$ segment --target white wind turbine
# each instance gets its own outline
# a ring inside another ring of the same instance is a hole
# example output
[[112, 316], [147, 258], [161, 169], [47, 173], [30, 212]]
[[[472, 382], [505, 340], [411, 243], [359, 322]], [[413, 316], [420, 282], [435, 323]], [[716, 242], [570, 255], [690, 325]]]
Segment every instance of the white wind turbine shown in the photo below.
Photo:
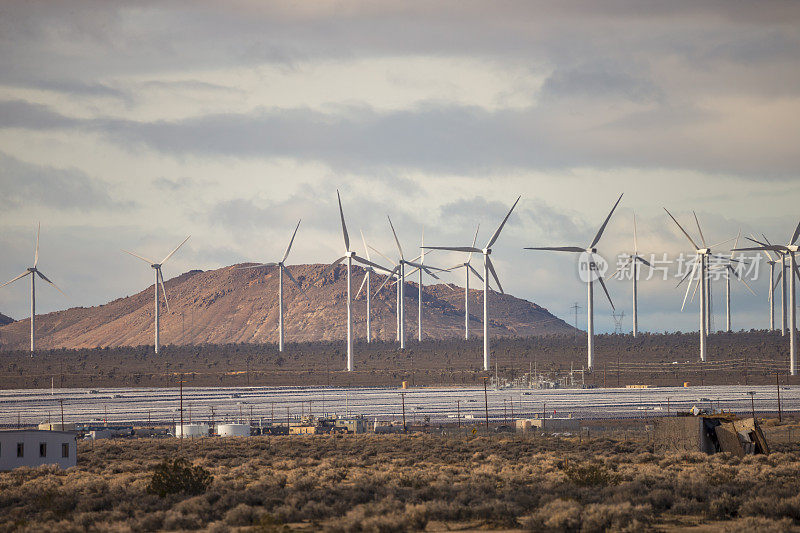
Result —
[[795, 254], [798, 250], [797, 240], [800, 235], [800, 224], [799, 222], [787, 245], [764, 245], [757, 247], [752, 247], [736, 249], [735, 251], [768, 250], [773, 251], [789, 258], [789, 274], [784, 275], [783, 278], [789, 277], [789, 317], [790, 359], [789, 363], [791, 375], [796, 375], [797, 371], [796, 306], [797, 308], [796, 295], [796, 288], [795, 277], [800, 278], [800, 271], [797, 266]]
[[283, 276], [285, 272], [288, 277], [296, 286], [307, 300], [310, 301], [306, 293], [299, 283], [285, 266], [285, 262], [288, 257], [301, 221], [299, 221], [291, 238], [283, 257], [280, 261], [276, 262], [265, 263], [243, 267], [241, 269], [251, 269], [256, 268], [278, 266], [279, 268], [278, 291], [279, 297], [278, 301], [279, 305], [279, 351], [282, 352], [284, 348], [284, 342], [283, 289]]
[[588, 303], [587, 307], [588, 319], [587, 335], [588, 341], [588, 351], [587, 362], [588, 370], [591, 371], [594, 364], [594, 326], [593, 313], [594, 309], [593, 300], [593, 282], [595, 275], [600, 283], [613, 309], [614, 305], [608, 292], [601, 274], [598, 270], [593, 256], [598, 252], [596, 247], [613, 213], [620, 202], [623, 195], [621, 194], [589, 246], [586, 249], [575, 246], [547, 247], [529, 247], [524, 249], [533, 250], [538, 250], [561, 251], [584, 254], [587, 254], [587, 263], [588, 271], [586, 276], [587, 280]]
[[[361, 293], [366, 287], [366, 342], [371, 343], [371, 273], [377, 273], [376, 270], [373, 266], [368, 265], [364, 267], [365, 273], [362, 283], [355, 297], [356, 301]], [[362, 242], [364, 246], [365, 253], [368, 261], [372, 261], [369, 254], [369, 248], [364, 237], [363, 231], [361, 231]], [[379, 270], [389, 273], [392, 271], [379, 266]]]
[[430, 271], [433, 270], [444, 272], [448, 270], [430, 266], [424, 266], [424, 258], [427, 253], [424, 249], [424, 231], [423, 229], [420, 250], [421, 248], [421, 253], [419, 257], [419, 266], [409, 273], [409, 276], [415, 273], [419, 273], [418, 285], [419, 289], [418, 304], [418, 342], [422, 342], [423, 334], [422, 320], [423, 314], [423, 271], [436, 279], [440, 279]]
[[[475, 268], [471, 266], [472, 252], [470, 252], [467, 261], [456, 265], [446, 270], [447, 271], [453, 271], [463, 267], [465, 274], [465, 287], [464, 291], [465, 304], [465, 339], [469, 339], [469, 285], [470, 271], [484, 283], [484, 279]], [[473, 248], [475, 247], [480, 225], [478, 224], [473, 241]]]
[[[710, 326], [709, 313], [709, 282], [708, 278], [709, 260], [712, 256], [712, 248], [733, 240], [729, 239], [708, 247], [706, 243], [697, 215], [693, 213], [703, 247], [698, 246], [688, 233], [665, 207], [666, 212], [686, 237], [694, 248], [696, 255], [699, 260], [694, 262], [693, 268], [679, 281], [678, 286], [686, 279], [697, 280], [695, 287], [695, 293], [700, 287], [700, 361], [704, 363], [707, 359], [707, 338]], [[688, 284], [681, 309], [683, 310], [692, 284], [690, 280]], [[695, 278], [699, 266], [699, 276]]]
[[629, 255], [625, 262], [609, 279], [611, 279], [618, 275], [622, 278], [621, 272], [629, 265], [631, 265], [632, 273], [632, 281], [633, 287], [632, 291], [633, 313], [633, 326], [632, 333], [635, 338], [638, 333], [638, 269], [639, 271], [638, 263], [642, 263], [653, 268], [649, 262], [639, 255], [636, 224], [636, 217], [634, 212], [633, 219], [633, 227], [634, 249], [633, 253]]
[[503, 290], [490, 257], [492, 251], [491, 247], [497, 240], [505, 224], [522, 196], [519, 196], [516, 200], [499, 226], [489, 240], [483, 249], [479, 249], [474, 246], [458, 247], [438, 247], [426, 246], [425, 249], [434, 249], [470, 253], [481, 253], [484, 258], [484, 278], [483, 287], [484, 291], [483, 308], [483, 343], [484, 371], [490, 370], [490, 354], [489, 331], [488, 315], [489, 285], [489, 273], [494, 279], [500, 292], [504, 294]]
[[353, 260], [363, 265], [370, 266], [376, 268], [383, 269], [383, 267], [363, 258], [359, 257], [354, 251], [350, 250], [350, 244], [349, 235], [347, 231], [340, 195], [337, 188], [337, 196], [344, 241], [345, 254], [336, 260], [326, 269], [325, 273], [331, 270], [340, 263], [346, 260], [347, 266], [347, 367], [347, 371], [353, 371], [352, 331], [352, 320], [351, 271]]
[[[770, 321], [771, 329], [774, 329], [774, 289], [779, 281], [781, 284], [781, 335], [785, 337], [787, 326], [787, 290], [785, 272], [786, 274], [786, 260], [787, 254], [782, 251], [777, 251], [769, 250], [774, 252], [778, 259], [772, 259], [768, 254], [768, 264], [770, 264], [770, 269], [771, 279], [774, 272], [774, 266], [780, 262], [780, 271], [776, 279], [773, 286], [771, 282], [770, 296], [771, 300]], [[747, 239], [761, 246], [773, 246], [766, 237], [762, 233], [763, 242], [755, 240], [753, 237]], [[765, 250], [766, 255], [769, 252]]]
[[[752, 289], [740, 275], [738, 271], [731, 264], [741, 262], [733, 258], [735, 253], [732, 251], [729, 258], [723, 258], [722, 262], [716, 265], [717, 269], [722, 268], [724, 272], [726, 287], [726, 331], [730, 332], [732, 328], [731, 297], [731, 290], [730, 279], [732, 274], [737, 279], [754, 295], [756, 294]], [[741, 236], [741, 230], [735, 240], [734, 248], [738, 247], [738, 243]]]
[[35, 253], [33, 266], [26, 269], [26, 271], [0, 286], [1, 288], [12, 283], [17, 280], [29, 275], [31, 276], [31, 285], [30, 306], [31, 310], [30, 327], [30, 347], [31, 357], [33, 356], [36, 347], [35, 340], [35, 318], [36, 314], [35, 307], [35, 280], [37, 275], [42, 279], [51, 285], [64, 295], [67, 296], [60, 289], [37, 268], [39, 253], [39, 238], [41, 223], [37, 229]]
[[154, 308], [155, 312], [154, 319], [154, 333], [155, 353], [159, 353], [159, 346], [160, 342], [159, 333], [159, 283], [164, 293], [164, 298], [167, 311], [169, 313], [169, 307], [164, 282], [163, 274], [161, 269], [163, 264], [170, 259], [173, 254], [186, 243], [191, 236], [188, 236], [159, 263], [155, 262], [135, 253], [123, 249], [123, 251], [149, 264], [154, 271], [155, 276], [154, 291]]
[[[405, 269], [406, 265], [410, 266], [426, 273], [436, 279], [440, 279], [432, 272], [432, 268], [415, 261], [424, 259], [424, 252], [417, 257], [411, 260], [405, 260], [403, 252], [398, 237], [392, 223], [391, 218], [387, 216], [394, 239], [398, 249], [399, 255], [397, 262], [387, 259], [395, 265], [390, 274], [381, 286], [385, 285], [392, 276], [397, 275], [398, 283], [398, 321], [400, 349], [405, 349], [405, 315], [404, 311]], [[419, 299], [422, 299], [422, 289], [420, 285]], [[384, 255], [376, 250], [375, 251], [383, 256]]]

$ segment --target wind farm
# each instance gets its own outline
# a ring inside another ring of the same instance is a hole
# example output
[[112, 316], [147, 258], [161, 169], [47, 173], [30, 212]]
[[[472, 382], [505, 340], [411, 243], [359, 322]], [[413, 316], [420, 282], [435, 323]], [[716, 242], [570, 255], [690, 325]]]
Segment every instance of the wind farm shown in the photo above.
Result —
[[0, 532], [58, 531], [359, 532], [613, 532], [800, 531], [800, 378], [797, 335], [800, 172], [800, 2], [650, 2], [329, 2], [65, 2], [4, 2], [0, 69]]

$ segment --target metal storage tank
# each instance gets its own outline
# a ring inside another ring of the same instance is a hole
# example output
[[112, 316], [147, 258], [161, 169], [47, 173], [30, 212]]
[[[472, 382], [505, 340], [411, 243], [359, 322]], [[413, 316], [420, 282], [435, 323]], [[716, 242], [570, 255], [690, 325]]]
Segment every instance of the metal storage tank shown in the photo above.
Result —
[[178, 437], [188, 438], [201, 437], [207, 437], [209, 434], [209, 426], [206, 424], [185, 424], [182, 426], [176, 423], [175, 430], [175, 436]]
[[243, 437], [250, 436], [250, 426], [247, 424], [235, 424], [218, 424], [216, 430], [217, 434], [222, 437]]

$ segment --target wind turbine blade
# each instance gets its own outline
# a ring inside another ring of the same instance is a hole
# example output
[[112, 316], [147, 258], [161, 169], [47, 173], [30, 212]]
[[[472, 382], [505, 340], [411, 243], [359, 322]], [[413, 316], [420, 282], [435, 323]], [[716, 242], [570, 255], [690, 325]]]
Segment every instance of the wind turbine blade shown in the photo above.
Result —
[[745, 238], [745, 239], [750, 241], [761, 246], [769, 246], [769, 244], [764, 242], [759, 241], [754, 238], [751, 238], [753, 237], [751, 233], [751, 237], [746, 237]]
[[162, 260], [160, 264], [164, 264], [170, 257], [188, 241], [191, 236], [192, 235], [189, 235], [171, 252]]
[[615, 309], [613, 302], [610, 297], [610, 295], [607, 289], [602, 276], [598, 276], [598, 281], [600, 281], [600, 283], [611, 306], [614, 311]]
[[699, 262], [695, 262], [693, 268], [689, 277], [690, 281], [687, 285], [687, 289], [684, 298], [681, 308], [681, 311], [683, 311], [685, 307], [686, 300], [687, 300], [690, 289], [691, 289], [692, 281], [694, 278]]
[[599, 241], [613, 213], [620, 202], [622, 197], [624, 193], [620, 195], [620, 196], [612, 208], [610, 212], [602, 225], [598, 231], [594, 239], [588, 248], [594, 248]]
[[486, 259], [489, 270], [497, 285], [499, 289], [501, 294], [504, 294], [504, 292], [501, 284], [494, 268], [491, 260], [487, 254]]
[[795, 243], [800, 235], [800, 223], [798, 223], [798, 225], [795, 230], [790, 241], [790, 245], [796, 244]]
[[0, 288], [1, 288], [12, 283], [17, 280], [22, 278], [30, 273], [30, 271], [26, 271], [0, 286]]
[[783, 252], [787, 250], [786, 247], [779, 245], [771, 245], [773, 246], [756, 247], [736, 248], [731, 251], [754, 251], [769, 250], [777, 252]]
[[482, 250], [472, 247], [454, 247], [432, 246], [425, 246], [424, 248], [428, 250], [440, 250], [462, 252], [473, 252], [482, 253]]
[[689, 235], [686, 231], [669, 211], [665, 208], [664, 209], [670, 217], [676, 224], [690, 242], [694, 248], [696, 250], [701, 249]]
[[691, 301], [692, 303], [700, 285], [700, 277], [698, 277], [698, 278], [696, 281], [694, 290], [692, 294]]
[[363, 265], [370, 266], [385, 272], [389, 272], [391, 270], [378, 264], [367, 260], [356, 255], [354, 255], [353, 260]]
[[40, 233], [41, 223], [39, 222], [37, 230], [36, 242], [35, 255], [33, 267], [36, 268], [37, 264], [38, 264], [39, 250]]
[[337, 188], [337, 196], [343, 234], [345, 246], [345, 251], [348, 252], [350, 251], [350, 244], [349, 237], [346, 226], [339, 190]]
[[400, 265], [397, 265], [386, 277], [386, 278], [375, 293], [377, 295], [380, 291], [387, 283], [389, 281], [398, 273], [400, 269]]
[[562, 246], [560, 247], [526, 247], [523, 249], [530, 250], [535, 250], [558, 251], [562, 251], [569, 252], [582, 253], [587, 250], [577, 247], [573, 246]]
[[713, 249], [713, 248], [721, 246], [724, 244], [726, 244], [731, 241], [735, 239], [735, 238], [732, 237], [725, 240], [712, 244], [709, 248]]
[[[767, 256], [769, 262], [770, 261], [776, 261], [780, 259], [780, 255], [774, 252], [770, 253], [767, 251], [762, 252]], [[762, 236], [767, 245], [771, 245], [771, 244], [764, 234], [762, 232]], [[755, 239], [749, 239], [756, 243], [763, 245], [765, 244], [760, 242], [753, 240]]]
[[473, 273], [476, 277], [482, 281], [480, 282], [484, 282], [484, 280], [480, 274], [475, 268], [470, 265], [468, 265], [468, 267]]
[[698, 218], [695, 212], [693, 210], [693, 215], [696, 222], [697, 227], [704, 247], [707, 247], [705, 239], [700, 226]]
[[451, 292], [456, 292], [457, 290], [458, 289], [454, 287], [452, 283], [444, 283], [443, 285], [451, 290]]
[[425, 267], [423, 265], [423, 271], [429, 275], [430, 276], [437, 280], [441, 280], [440, 279], [436, 274], [434, 274], [431, 268]]
[[287, 258], [289, 254], [294, 240], [297, 232], [298, 231], [301, 220], [299, 220], [290, 241], [285, 253], [281, 261], [282, 262], [284, 262]]
[[368, 248], [370, 248], [375, 252], [388, 261], [393, 265], [398, 265], [395, 261], [391, 259], [375, 248], [371, 246]]
[[[422, 252], [418, 258], [420, 261], [420, 263], [424, 263], [425, 252], [421, 250], [424, 250], [424, 226], [422, 229], [421, 244], [420, 249]], [[417, 258], [413, 259], [417, 261]]]
[[238, 267], [237, 269], [241, 269], [242, 270], [258, 268], [267, 267], [277, 266], [277, 263], [271, 262], [273, 263], [261, 263], [259, 264], [242, 267]]
[[[734, 245], [734, 249], [738, 247], [738, 243], [741, 236], [741, 228], [740, 228], [737, 235]], [[730, 258], [730, 260], [733, 260], [733, 257], [735, 252], [731, 251]]]
[[486, 248], [490, 248], [495, 243], [499, 236], [505, 224], [516, 206], [521, 198], [519, 195], [518, 197], [497, 229], [493, 235], [486, 246]]
[[63, 295], [66, 296], [66, 294], [53, 282], [42, 273], [38, 270], [35, 270], [36, 274], [45, 281], [50, 284]]
[[339, 264], [347, 258], [346, 256], [342, 256], [334, 261], [323, 270], [322, 275], [323, 277], [327, 275], [329, 273]]
[[359, 288], [353, 300], [357, 300], [366, 283], [368, 275], [366, 272]]
[[637, 256], [638, 254], [638, 246], [637, 235], [636, 218], [635, 211], [633, 214], [633, 221], [634, 243], [634, 252]]
[[169, 313], [170, 311], [167, 297], [167, 293], [165, 287], [163, 278], [163, 274], [160, 267], [157, 270], [160, 284], [162, 288], [163, 293], [167, 311]]
[[364, 236], [363, 231], [359, 230], [361, 235], [362, 241], [364, 248], [366, 257], [368, 260], [372, 260], [371, 259], [369, 252], [369, 247], [368, 247]]
[[122, 249], [122, 251], [139, 259], [145, 262], [149, 265], [151, 265], [155, 263], [154, 261], [144, 258], [144, 257], [130, 251]]
[[[472, 247], [475, 248], [476, 246], [477, 238], [480, 226], [480, 224], [478, 224], [476, 228], [475, 237], [474, 235], [473, 243]], [[467, 260], [468, 264], [470, 262], [472, 258], [473, 252], [470, 252]]]
[[294, 277], [291, 273], [288, 268], [284, 268], [283, 271], [287, 276], [296, 286], [307, 300], [310, 302], [310, 299], [300, 284]]
[[399, 252], [401, 260], [405, 257], [404, 256], [399, 240], [392, 223], [390, 217], [387, 215], [388, 220]]
[[642, 256], [637, 255], [634, 260], [637, 260], [652, 268], [652, 266], [648, 261], [641, 257]]
[[621, 272], [629, 263], [630, 263], [631, 259], [630, 256], [610, 277], [609, 275], [609, 279], [612, 279], [617, 276], [617, 274]]
[[735, 278], [739, 280], [740, 282], [746, 286], [749, 291], [750, 292], [755, 296], [756, 294], [746, 281], [739, 274], [734, 268], [729, 265], [727, 265], [728, 270], [733, 273]]

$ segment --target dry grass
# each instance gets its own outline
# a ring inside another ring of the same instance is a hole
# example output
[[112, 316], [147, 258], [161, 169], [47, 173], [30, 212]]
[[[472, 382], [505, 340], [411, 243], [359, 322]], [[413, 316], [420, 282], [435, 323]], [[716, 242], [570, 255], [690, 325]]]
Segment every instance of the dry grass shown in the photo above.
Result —
[[[417, 435], [412, 436], [262, 437], [243, 439], [203, 439], [184, 442], [180, 449], [175, 440], [104, 441], [81, 445], [78, 467], [65, 471], [50, 468], [22, 469], [0, 474], [0, 531], [140, 531], [205, 529], [211, 531], [282, 531], [288, 528], [348, 532], [369, 531], [380, 532], [421, 530], [434, 523], [467, 524], [488, 529], [520, 528], [536, 531], [645, 531], [661, 525], [713, 522], [733, 531], [790, 531], [800, 525], [800, 447], [742, 459], [723, 454], [709, 457], [702, 454], [656, 455], [643, 443], [596, 439], [581, 442], [554, 438], [527, 439], [517, 436], [463, 438]], [[200, 495], [176, 494], [162, 498], [147, 491], [153, 472], [163, 459], [181, 457], [208, 470], [215, 477], [206, 491]]]

